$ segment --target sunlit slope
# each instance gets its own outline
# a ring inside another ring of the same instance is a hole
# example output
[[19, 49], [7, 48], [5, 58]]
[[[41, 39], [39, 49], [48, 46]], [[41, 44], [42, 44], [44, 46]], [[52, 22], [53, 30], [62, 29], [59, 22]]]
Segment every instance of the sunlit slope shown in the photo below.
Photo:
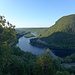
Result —
[[44, 37], [45, 35], [45, 37], [50, 35], [55, 32], [65, 32], [71, 34], [75, 34], [75, 14], [67, 16], [65, 16], [61, 18], [57, 21], [56, 22], [53, 26], [48, 29], [45, 34], [43, 34]]

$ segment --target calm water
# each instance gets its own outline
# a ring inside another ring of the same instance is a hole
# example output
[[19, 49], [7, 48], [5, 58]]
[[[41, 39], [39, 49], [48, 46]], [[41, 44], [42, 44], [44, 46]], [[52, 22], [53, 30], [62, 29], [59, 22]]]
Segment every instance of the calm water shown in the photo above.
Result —
[[40, 48], [33, 46], [28, 43], [30, 43], [30, 39], [32, 38], [25, 38], [24, 36], [20, 38], [19, 39], [19, 43], [17, 44], [18, 48], [19, 46], [21, 50], [30, 52], [36, 55], [40, 55], [44, 53], [46, 49], [42, 48]]
[[[25, 38], [24, 36], [20, 38], [19, 39], [19, 43], [17, 44], [18, 48], [19, 46], [21, 50], [30, 52], [36, 55], [40, 55], [44, 53], [46, 49], [45, 48], [41, 48], [33, 46], [28, 43], [30, 43], [30, 39], [32, 38]], [[51, 51], [50, 50], [51, 55], [55, 58], [57, 59], [59, 57], [57, 56]], [[62, 60], [61, 57], [60, 60]]]

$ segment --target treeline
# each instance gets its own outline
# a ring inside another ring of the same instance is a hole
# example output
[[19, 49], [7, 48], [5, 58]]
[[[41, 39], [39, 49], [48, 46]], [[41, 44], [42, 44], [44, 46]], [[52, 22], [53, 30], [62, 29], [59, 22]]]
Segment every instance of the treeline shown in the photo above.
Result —
[[42, 36], [42, 33], [46, 31], [48, 28], [17, 28], [16, 30], [20, 31], [20, 32], [24, 31], [25, 32], [30, 32], [35, 33], [39, 36]]
[[34, 35], [30, 33], [24, 36], [26, 38], [35, 37], [35, 35]]
[[29, 34], [31, 32], [21, 31], [16, 29], [15, 32], [17, 39], [18, 39], [24, 35]]
[[14, 34], [15, 32], [16, 38], [16, 42], [15, 40], [12, 44], [11, 42], [11, 45], [16, 45], [18, 43], [18, 39], [23, 36], [29, 34], [30, 34], [30, 32], [22, 31], [15, 29]]

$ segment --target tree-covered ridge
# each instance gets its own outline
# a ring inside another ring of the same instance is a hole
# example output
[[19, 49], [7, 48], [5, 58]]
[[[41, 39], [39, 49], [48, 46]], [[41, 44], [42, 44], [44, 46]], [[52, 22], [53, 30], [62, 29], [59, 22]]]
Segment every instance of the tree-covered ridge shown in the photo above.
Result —
[[73, 15], [71, 15], [65, 16], [56, 21], [54, 25], [49, 28], [48, 29], [45, 34], [43, 34], [44, 37], [48, 36], [56, 32], [65, 32], [69, 34], [75, 34], [75, 14]]
[[43, 32], [42, 36], [40, 36], [40, 38], [41, 40], [46, 42], [47, 43], [49, 48], [54, 48], [67, 49], [75, 49], [75, 14], [73, 15], [71, 15], [65, 16], [61, 18], [57, 21], [56, 22], [54, 25], [49, 28], [48, 27], [48, 31], [47, 29], [45, 33]]
[[34, 37], [36, 36], [32, 34], [28, 34], [23, 37], [27, 38]]

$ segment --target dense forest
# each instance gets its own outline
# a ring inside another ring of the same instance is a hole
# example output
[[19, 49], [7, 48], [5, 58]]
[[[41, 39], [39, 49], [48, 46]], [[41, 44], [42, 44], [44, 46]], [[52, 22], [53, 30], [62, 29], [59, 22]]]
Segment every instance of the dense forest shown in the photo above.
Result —
[[74, 59], [73, 61], [73, 57], [75, 57], [75, 54], [72, 55], [65, 58], [65, 61], [63, 62], [58, 59], [53, 58], [50, 54], [50, 50], [48, 48], [45, 53], [40, 56], [33, 55], [33, 54], [29, 52], [25, 52], [23, 51], [19, 48], [15, 46], [11, 45], [11, 43], [16, 41], [17, 40], [17, 36], [15, 32], [15, 28], [14, 28], [15, 26], [8, 22], [6, 20], [4, 16], [0, 16], [0, 75], [74, 75], [75, 73], [75, 67], [66, 67], [65, 65], [63, 66], [64, 63], [68, 63], [68, 62], [70, 63], [75, 61]]

